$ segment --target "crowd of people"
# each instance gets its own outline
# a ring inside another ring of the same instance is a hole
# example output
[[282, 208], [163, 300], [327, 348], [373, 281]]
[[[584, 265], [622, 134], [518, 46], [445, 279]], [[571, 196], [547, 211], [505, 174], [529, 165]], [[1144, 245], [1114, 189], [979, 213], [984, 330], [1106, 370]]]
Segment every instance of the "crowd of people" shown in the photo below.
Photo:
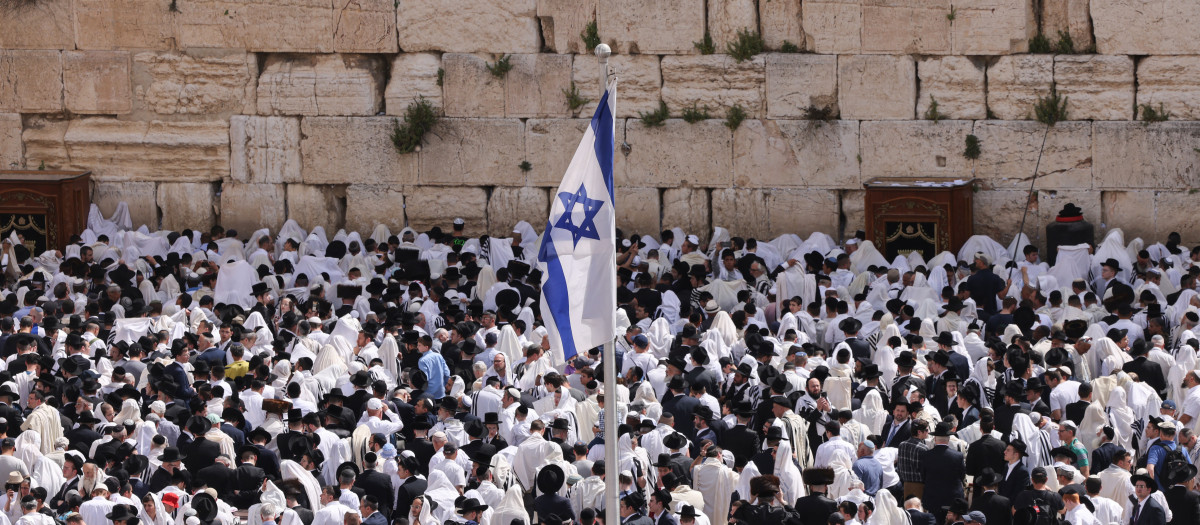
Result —
[[[14, 232], [1, 243], [0, 356], [6, 361], [0, 373], [0, 525], [235, 525], [597, 524], [615, 512], [628, 525], [802, 524], [819, 525], [1199, 524], [1200, 494], [1195, 491], [1200, 425], [1198, 351], [1200, 248], [1186, 249], [1177, 233], [1152, 246], [1112, 229], [1100, 243], [1055, 247], [1049, 264], [1023, 234], [1006, 246], [976, 235], [956, 253], [883, 255], [862, 231], [841, 243], [822, 233], [765, 240], [732, 236], [728, 231], [617, 233], [616, 392], [605, 392], [601, 349], [570, 356], [551, 346], [541, 319], [538, 232], [522, 221], [508, 237], [467, 236], [474, 227], [457, 218], [447, 229], [327, 233], [288, 222], [278, 230], [136, 231], [123, 204], [107, 219], [93, 205], [86, 230], [63, 249], [40, 249]], [[608, 482], [619, 486], [619, 508], [607, 508], [602, 496]], [[606, 465], [604, 449], [618, 447], [618, 465]], [[605, 435], [605, 418], [616, 418], [617, 435]]]

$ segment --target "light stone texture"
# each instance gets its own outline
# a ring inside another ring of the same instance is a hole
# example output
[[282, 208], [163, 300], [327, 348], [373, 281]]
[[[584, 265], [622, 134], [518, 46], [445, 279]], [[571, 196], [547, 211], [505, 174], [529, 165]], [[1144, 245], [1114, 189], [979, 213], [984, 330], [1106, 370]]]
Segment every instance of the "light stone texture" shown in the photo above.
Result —
[[727, 43], [737, 42], [739, 31], [747, 30], [752, 33], [758, 33], [758, 17], [755, 0], [707, 0], [707, 28], [719, 52], [723, 52], [726, 48]]
[[131, 222], [134, 228], [145, 225], [152, 230], [159, 228], [159, 224], [156, 183], [152, 182], [118, 182], [99, 179], [93, 179], [91, 195], [91, 202], [97, 206], [104, 217], [110, 217], [121, 201], [127, 203], [129, 210]]
[[[650, 112], [658, 109], [661, 98], [662, 77], [659, 57], [655, 55], [612, 55], [609, 61], [610, 73], [618, 78], [618, 98], [615, 117], [619, 118], [636, 117], [642, 112]], [[600, 98], [599, 67], [595, 55], [577, 55], [573, 62], [573, 80], [579, 93], [590, 101], [578, 109], [578, 117], [590, 118], [593, 114]]]
[[761, 237], [773, 237], [786, 233], [795, 233], [805, 238], [815, 230], [838, 237], [839, 196], [837, 191], [790, 189], [748, 189], [726, 188], [711, 191], [712, 224], [726, 227], [732, 232], [753, 232]]
[[862, 51], [861, 33], [863, 29], [863, 20], [861, 7], [858, 1], [850, 0], [832, 0], [830, 1], [802, 1], [802, 15], [804, 23], [805, 42], [804, 49], [820, 54], [856, 54]]
[[198, 50], [194, 52], [143, 52], [133, 55], [132, 76], [135, 115], [145, 119], [168, 115], [190, 115], [225, 116], [241, 113], [253, 114], [256, 110], [256, 92], [258, 65], [255, 55], [239, 51], [215, 50]]
[[862, 24], [865, 29], [862, 33], [862, 52], [888, 54], [949, 54], [951, 50], [951, 21], [947, 18], [951, 11], [949, 0], [941, 0], [914, 2], [910, 0], [863, 1], [862, 12]]
[[556, 53], [591, 54], [594, 50], [586, 48], [581, 36], [589, 24], [596, 20], [596, 10], [598, 2], [594, 0], [539, 0], [537, 4], [537, 13], [546, 47]]
[[766, 109], [764, 91], [766, 77], [764, 57], [760, 55], [740, 63], [727, 54], [688, 56], [665, 56], [662, 60], [662, 99], [667, 103], [672, 115], [680, 115], [685, 108], [689, 108], [694, 104], [698, 107], [708, 106], [710, 113], [716, 117], [724, 116], [725, 110], [736, 105], [742, 107], [750, 118], [764, 117]]
[[1041, 3], [1042, 12], [1041, 16], [1043, 32], [1053, 43], [1057, 43], [1061, 31], [1069, 34], [1076, 52], [1082, 52], [1095, 44], [1090, 9], [1090, 0], [1058, 0]]
[[1196, 37], [1196, 28], [1200, 26], [1200, 3], [1163, 0], [1091, 0], [1090, 9], [1098, 53], [1122, 55], [1184, 55], [1200, 53], [1200, 41]]
[[309, 230], [317, 226], [322, 226], [328, 231], [336, 231], [342, 228], [345, 221], [346, 209], [347, 205], [344, 186], [334, 186], [299, 184], [287, 184], [286, 189], [287, 219], [296, 220], [300, 227]]
[[1140, 118], [1143, 105], [1150, 105], [1157, 111], [1166, 111], [1172, 120], [1200, 120], [1200, 97], [1196, 86], [1200, 86], [1200, 57], [1160, 56], [1150, 56], [1137, 62], [1137, 88], [1138, 118]]
[[597, 11], [599, 33], [603, 41], [610, 44], [614, 54], [696, 54], [694, 43], [702, 40], [705, 30], [705, 0], [613, 0]]
[[861, 188], [860, 171], [857, 156], [859, 149], [859, 122], [838, 120], [829, 122], [782, 120], [747, 120], [734, 133], [733, 161], [734, 185], [741, 187], [762, 187]]
[[230, 145], [231, 149], [230, 176], [235, 182], [250, 183], [280, 183], [301, 181], [301, 127], [299, 118], [244, 116], [231, 117], [230, 128]]
[[938, 102], [938, 111], [942, 118], [957, 119], [982, 119], [986, 117], [986, 105], [985, 70], [967, 57], [955, 56], [923, 58], [918, 63], [918, 73], [920, 88], [916, 111], [918, 117], [923, 119], [933, 100]]
[[[629, 120], [626, 125], [626, 140], [632, 147], [623, 165], [618, 162], [614, 169], [616, 184], [645, 185], [670, 188], [685, 184], [698, 187], [726, 187], [732, 184], [732, 134], [723, 120], [711, 119], [691, 124], [679, 119], [668, 119], [662, 127], [647, 128], [638, 120]], [[664, 224], [672, 223], [664, 219]]]
[[180, 183], [164, 182], [157, 185], [157, 206], [161, 213], [161, 228], [169, 230], [180, 231], [188, 228], [206, 230], [216, 223], [216, 203], [215, 186], [211, 183]]
[[58, 51], [26, 50], [0, 50], [0, 111], [18, 111], [27, 113], [60, 111], [63, 107], [63, 73], [62, 54]]
[[422, 97], [437, 108], [443, 108], [442, 86], [438, 86], [438, 72], [442, 65], [441, 57], [432, 53], [403, 53], [396, 56], [391, 63], [391, 75], [384, 93], [386, 113], [390, 115], [403, 115], [408, 105]]
[[759, 24], [766, 48], [772, 50], [779, 50], [785, 42], [789, 42], [803, 49], [806, 43], [802, 21], [803, 15], [801, 0], [773, 0], [759, 3]]
[[[526, 158], [532, 165], [532, 169], [526, 175], [525, 184], [537, 186], [558, 187], [577, 147], [590, 123], [589, 119], [531, 119], [525, 122], [525, 142]], [[621, 142], [621, 137], [624, 126], [624, 120], [617, 123], [618, 129], [617, 142]]]
[[171, 0], [74, 0], [74, 17], [75, 45], [78, 49], [110, 50], [119, 49], [169, 49], [173, 47], [175, 36], [175, 14], [170, 11]]
[[24, 160], [24, 148], [22, 140], [22, 119], [19, 114], [11, 113], [0, 113], [0, 169], [13, 169], [23, 166]]
[[[974, 175], [984, 183], [983, 189], [1028, 189], [1040, 152], [1042, 156], [1035, 187], [1039, 189], [1089, 189], [1092, 182], [1092, 124], [1088, 122], [1060, 122], [1048, 130], [1043, 124], [1032, 121], [1000, 121], [988, 120], [975, 123], [973, 134], [979, 137], [981, 154], [975, 165]], [[1046, 139], [1044, 152], [1041, 148], [1043, 135]]]
[[1067, 98], [1067, 115], [1070, 120], [1130, 120], [1133, 116], [1135, 83], [1133, 58], [1124, 56], [1075, 55], [1059, 55], [1055, 57], [1054, 78], [1058, 94]]
[[853, 120], [894, 120], [914, 118], [915, 101], [917, 89], [916, 68], [911, 56], [854, 55], [856, 56], [839, 56], [838, 69], [839, 103], [841, 118]]
[[345, 227], [350, 230], [362, 232], [372, 231], [377, 224], [384, 224], [393, 232], [398, 232], [406, 226], [404, 193], [401, 188], [393, 185], [353, 184], [346, 187]]
[[239, 2], [231, 0], [179, 0], [178, 7], [182, 11], [174, 16], [179, 48], [231, 48], [251, 51], [276, 52], [327, 53], [334, 51], [335, 14], [330, 0], [262, 0], [254, 2]]
[[1120, 190], [1127, 188], [1166, 189], [1187, 189], [1200, 187], [1200, 154], [1195, 151], [1196, 145], [1200, 143], [1200, 122], [1180, 122], [1146, 124], [1139, 122], [1097, 122], [1093, 124], [1093, 153], [1095, 161], [1093, 188]]
[[773, 119], [808, 118], [808, 108], [831, 108], [835, 116], [838, 111], [838, 82], [837, 57], [832, 55], [792, 54], [773, 53], [765, 55], [765, 70], [766, 74], [765, 89], [767, 117]]
[[[1102, 192], [1097, 190], [1081, 189], [1038, 189], [1036, 193], [1038, 198], [1038, 210], [1035, 223], [1033, 215], [1027, 219], [1026, 234], [1033, 238], [1040, 238], [1039, 246], [1045, 248], [1045, 226], [1053, 221], [1057, 215], [1067, 203], [1072, 203], [1081, 208], [1085, 220], [1097, 226], [1097, 232], [1101, 231], [1098, 227], [1103, 224]], [[1010, 230], [1015, 230], [1019, 225], [1019, 218], [1017, 223], [1010, 225]], [[1132, 236], [1127, 238], [1132, 241]], [[1031, 221], [1034, 227], [1030, 227]]]
[[556, 190], [536, 187], [497, 187], [492, 190], [487, 203], [488, 231], [490, 235], [501, 237], [512, 237], [513, 228], [519, 221], [527, 221], [539, 231], [544, 229], [549, 213], [550, 194]]
[[865, 230], [866, 224], [865, 218], [866, 214], [865, 203], [865, 190], [844, 190], [839, 193], [841, 215], [844, 219], [844, 228], [840, 233], [845, 237], [853, 236], [853, 233], [859, 230]]
[[505, 106], [505, 79], [495, 77], [486, 67], [490, 64], [495, 64], [499, 57], [454, 53], [443, 54], [444, 79], [443, 84], [445, 116], [450, 117], [503, 117]]
[[[1084, 218], [1097, 227], [1097, 238], [1101, 240], [1103, 233], [1101, 215], [1101, 193], [1097, 191], [1072, 191], [1038, 190], [1031, 196], [1027, 189], [981, 191], [973, 195], [974, 235], [989, 235], [994, 239], [1012, 239], [1020, 226], [1023, 214], [1027, 213], [1023, 232], [1028, 236], [1032, 243], [1045, 248], [1045, 225], [1053, 221], [1058, 212], [1069, 202], [1077, 205], [1083, 210]], [[1126, 239], [1133, 239], [1127, 232]]]
[[535, 0], [399, 0], [397, 23], [400, 48], [407, 52], [424, 51], [511, 53], [535, 53], [540, 51], [540, 38]]
[[1001, 57], [987, 69], [987, 107], [996, 118], [1004, 120], [1034, 120], [1034, 108], [1039, 98], [1049, 94], [1054, 81], [1054, 58], [1050, 55], [1015, 55]]
[[75, 43], [73, 0], [41, 0], [34, 2], [8, 2], [0, 10], [0, 49], [74, 49]]
[[662, 223], [671, 227], [679, 227], [688, 233], [700, 236], [703, 241], [712, 230], [710, 222], [710, 198], [708, 189], [684, 186], [669, 188], [662, 192]]
[[153, 122], [122, 121], [109, 118], [89, 118], [71, 121], [64, 137], [66, 150], [72, 163], [92, 169], [97, 178], [112, 180], [180, 182], [203, 182], [219, 180], [229, 175], [229, 123], [224, 121], [194, 122]]
[[82, 114], [122, 114], [132, 111], [131, 64], [130, 53], [122, 51], [65, 51], [63, 55], [63, 75], [65, 108], [70, 112]]
[[1038, 28], [1035, 9], [1031, 0], [959, 0], [954, 2], [955, 16], [953, 23], [953, 55], [1003, 55], [1026, 52], [1028, 48], [1028, 41], [1036, 35]]
[[[220, 199], [220, 224], [224, 227], [249, 232], [262, 228], [269, 228], [273, 231], [278, 231], [287, 218], [287, 209], [280, 204], [286, 202], [287, 192], [284, 184], [250, 184], [226, 183], [222, 185]], [[263, 205], [269, 202], [273, 205]]]
[[531, 118], [564, 117], [569, 116], [569, 107], [565, 91], [569, 90], [572, 79], [572, 55], [562, 54], [526, 54], [512, 56], [510, 62], [514, 67], [504, 78], [505, 98], [505, 115], [510, 118]]
[[31, 116], [25, 118], [24, 126], [21, 132], [21, 139], [24, 144], [26, 166], [40, 167], [44, 163], [48, 169], [64, 169], [77, 167], [72, 165], [65, 144], [65, 135], [70, 122], [59, 117]]
[[898, 177], [967, 178], [970, 172], [969, 162], [962, 154], [966, 137], [972, 131], [972, 121], [936, 121], [893, 122], [889, 121], [865, 121], [860, 124], [860, 137], [863, 181], [878, 177]]
[[1200, 239], [1200, 218], [1194, 213], [1186, 212], [1195, 209], [1196, 196], [1188, 191], [1161, 191], [1155, 193], [1155, 233], [1152, 239], [1158, 240], [1165, 239], [1172, 232], [1179, 232], [1186, 246], [1195, 246]]
[[383, 184], [411, 184], [417, 181], [418, 153], [400, 155], [389, 138], [397, 120], [393, 117], [355, 118], [343, 117], [309, 117], [302, 120], [300, 130], [301, 179], [308, 184], [351, 184], [360, 183]]
[[660, 191], [656, 188], [644, 188], [617, 186], [615, 190], [616, 199], [620, 204], [617, 209], [616, 225], [628, 235], [632, 233], [638, 233], [650, 235], [656, 237], [661, 230], [661, 214]]
[[258, 82], [257, 99], [258, 113], [263, 115], [339, 116], [344, 115], [374, 115], [382, 108], [384, 81], [383, 62], [378, 57], [345, 54], [341, 55], [269, 55]]
[[470, 236], [478, 236], [486, 233], [487, 218], [487, 194], [485, 188], [473, 187], [417, 186], [405, 190], [405, 212], [408, 222], [408, 226], [418, 231], [425, 231], [439, 225], [445, 232], [450, 230], [453, 219], [461, 217], [465, 222], [464, 232]]
[[[1100, 226], [1107, 226], [1108, 229], [1121, 228], [1126, 239], [1132, 241], [1136, 236], [1145, 239], [1158, 239], [1155, 235], [1156, 215], [1154, 191], [1103, 191], [1102, 196], [1102, 202], [1103, 220]], [[1099, 227], [1096, 230], [1096, 238], [1103, 239], [1101, 232], [1108, 233]]]
[[333, 44], [335, 52], [348, 53], [394, 53], [399, 50], [398, 46], [394, 0], [333, 0], [334, 27]]
[[439, 121], [427, 135], [427, 143], [420, 152], [420, 165], [419, 182], [424, 185], [524, 185], [525, 175], [518, 167], [524, 159], [524, 123], [515, 119], [444, 119]]

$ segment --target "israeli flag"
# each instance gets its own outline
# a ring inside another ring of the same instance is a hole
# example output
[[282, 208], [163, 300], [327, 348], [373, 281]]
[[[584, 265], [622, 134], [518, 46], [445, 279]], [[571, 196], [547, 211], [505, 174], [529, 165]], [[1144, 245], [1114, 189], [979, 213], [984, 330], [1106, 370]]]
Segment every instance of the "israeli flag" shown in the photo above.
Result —
[[562, 349], [564, 360], [610, 341], [615, 337], [616, 288], [614, 182], [613, 174], [615, 85], [615, 79], [609, 83], [586, 132], [570, 163], [554, 198], [538, 255], [538, 264], [542, 272], [541, 314], [549, 334], [552, 349]]

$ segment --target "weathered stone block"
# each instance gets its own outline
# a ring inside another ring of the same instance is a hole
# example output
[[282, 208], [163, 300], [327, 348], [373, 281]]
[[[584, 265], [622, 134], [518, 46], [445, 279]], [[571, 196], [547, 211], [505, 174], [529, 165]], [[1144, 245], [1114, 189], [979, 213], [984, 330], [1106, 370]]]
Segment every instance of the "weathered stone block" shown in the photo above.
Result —
[[1166, 238], [1172, 232], [1180, 232], [1183, 241], [1193, 247], [1200, 238], [1200, 218], [1194, 213], [1186, 212], [1195, 208], [1196, 196], [1185, 191], [1164, 191], [1155, 193], [1155, 235], [1151, 238], [1145, 238], [1149, 243], [1150, 239], [1158, 241]]
[[[660, 69], [660, 58], [655, 55], [612, 55], [609, 61], [610, 72], [619, 78], [618, 85], [618, 102], [615, 116], [619, 118], [636, 117], [642, 112], [650, 112], [658, 109], [661, 98], [662, 75]], [[579, 108], [576, 116], [588, 118], [593, 115], [600, 97], [599, 67], [595, 55], [577, 55], [573, 62], [573, 80], [580, 95], [588, 99], [588, 103]]]
[[954, 2], [955, 16], [953, 23], [953, 55], [1002, 55], [1027, 52], [1028, 48], [1028, 41], [1036, 35], [1038, 27], [1032, 0], [967, 0]]
[[88, 114], [120, 114], [129, 113], [132, 109], [132, 100], [130, 67], [131, 63], [129, 53], [122, 51], [65, 51], [63, 55], [63, 76], [65, 108], [73, 113]]
[[394, 0], [334, 0], [333, 5], [333, 16], [335, 23], [333, 39], [334, 50], [343, 53], [394, 53], [399, 50], [398, 46]]
[[1034, 108], [1039, 97], [1048, 95], [1054, 80], [1054, 70], [1053, 57], [1049, 55], [1015, 55], [1001, 57], [987, 69], [987, 102], [988, 108], [996, 118], [1007, 120], [1032, 120], [1034, 116]]
[[418, 181], [426, 185], [523, 185], [525, 177], [519, 166], [525, 159], [524, 136], [524, 123], [516, 119], [442, 119], [427, 135], [427, 143], [419, 154], [420, 166]]
[[581, 37], [588, 25], [596, 20], [597, 0], [539, 0], [537, 7], [537, 14], [546, 46], [555, 53], [591, 54], [594, 49], [586, 49]]
[[746, 120], [734, 133], [733, 164], [734, 182], [735, 186], [771, 188], [780, 187], [861, 188], [859, 164], [856, 158], [859, 150], [858, 121], [834, 121], [826, 123], [802, 120]]
[[107, 217], [114, 213], [119, 203], [124, 202], [128, 205], [131, 222], [134, 228], [145, 225], [152, 230], [158, 229], [159, 224], [156, 183], [152, 182], [118, 182], [103, 180], [93, 180], [91, 195], [91, 202], [97, 205], [103, 215]]
[[345, 227], [350, 230], [362, 232], [372, 231], [377, 224], [384, 224], [393, 232], [398, 232], [406, 226], [405, 215], [405, 204], [403, 192], [400, 187], [392, 185], [352, 184], [346, 188], [346, 202]]
[[21, 50], [0, 51], [0, 111], [43, 112], [57, 112], [63, 108], [63, 69], [61, 51]]
[[1109, 189], [1120, 190], [1128, 188], [1173, 189], [1200, 187], [1200, 157], [1194, 149], [1200, 141], [1200, 122], [1180, 122], [1146, 124], [1139, 122], [1097, 122], [1093, 124], [1093, 153], [1095, 160], [1093, 187], [1099, 189]]
[[1200, 85], [1200, 57], [1151, 56], [1140, 60], [1137, 65], [1137, 101], [1140, 115], [1142, 105], [1150, 105], [1157, 111], [1167, 111], [1171, 119], [1192, 120], [1200, 120], [1200, 99], [1197, 95], [1195, 86]]
[[351, 184], [360, 183], [383, 184], [413, 184], [417, 179], [418, 155], [414, 153], [400, 155], [389, 138], [397, 120], [391, 117], [356, 118], [342, 117], [309, 117], [301, 121], [300, 148], [302, 181], [311, 184]]
[[75, 15], [72, 8], [72, 0], [48, 0], [44, 1], [6, 4], [0, 16], [0, 49], [75, 49]]
[[253, 2], [240, 2], [228, 0], [190, 0], [177, 3], [181, 12], [175, 16], [179, 48], [220, 48], [243, 49], [248, 51], [326, 53], [334, 51], [335, 17], [332, 4], [327, 0], [265, 0]]
[[[1092, 182], [1092, 124], [1088, 122], [1061, 122], [1050, 128], [1048, 136], [1044, 124], [1032, 121], [1003, 121], [987, 120], [976, 122], [973, 132], [981, 141], [981, 154], [975, 165], [975, 176], [984, 181], [984, 189], [1027, 189], [1040, 153], [1042, 158], [1035, 186], [1039, 189], [1089, 189]], [[1040, 151], [1044, 134], [1046, 138], [1044, 152]]]
[[365, 55], [273, 55], [268, 57], [258, 84], [257, 98], [258, 112], [263, 115], [294, 115], [317, 116], [352, 115], [375, 115], [382, 107], [384, 82], [383, 63], [379, 58]]
[[535, 0], [400, 0], [397, 12], [397, 23], [400, 48], [407, 52], [422, 51], [438, 51], [476, 53], [535, 53], [540, 51], [540, 40]]
[[707, 0], [707, 28], [718, 50], [724, 50], [727, 43], [737, 41], [739, 31], [747, 30], [753, 33], [758, 33], [758, 18], [755, 0]]
[[1082, 51], [1094, 45], [1093, 30], [1090, 9], [1090, 0], [1060, 0], [1051, 2], [1041, 2], [1042, 13], [1041, 17], [1043, 33], [1054, 42], [1061, 32], [1066, 32], [1071, 38], [1075, 50]]
[[621, 186], [614, 188], [618, 205], [616, 221], [617, 227], [622, 229], [627, 236], [633, 233], [655, 236], [661, 231], [661, 213], [660, 190], [656, 188], [640, 188]]
[[214, 224], [216, 219], [215, 185], [210, 183], [178, 183], [164, 182], [157, 185], [157, 206], [161, 213], [161, 228], [169, 230], [179, 231], [185, 229], [195, 229], [206, 230]]
[[1098, 52], [1103, 54], [1126, 55], [1186, 55], [1200, 53], [1200, 40], [1195, 39], [1195, 29], [1200, 23], [1200, 4], [1192, 2], [1177, 2], [1165, 0], [1091, 0], [1090, 9]]
[[116, 49], [171, 49], [175, 35], [174, 13], [170, 11], [171, 0], [76, 0], [74, 4], [75, 46], [79, 49], [111, 50]]
[[342, 228], [345, 222], [347, 201], [346, 203], [345, 187], [339, 186], [296, 184], [288, 184], [286, 188], [287, 202], [287, 218], [297, 221], [301, 228], [308, 230], [320, 225], [328, 231], [336, 231]]
[[865, 217], [866, 213], [865, 204], [865, 196], [866, 192], [863, 190], [844, 190], [839, 193], [841, 215], [844, 219], [844, 228], [840, 233], [846, 237], [852, 237], [853, 233], [859, 230], [865, 230], [866, 226]]
[[754, 236], [761, 238], [771, 238], [786, 233], [795, 233], [805, 237], [816, 231], [838, 236], [839, 196], [837, 191], [791, 189], [755, 189], [747, 190], [728, 188], [712, 191], [712, 225], [727, 228], [733, 235]]
[[488, 223], [487, 210], [487, 194], [483, 188], [471, 187], [417, 186], [405, 190], [405, 212], [409, 226], [419, 231], [425, 231], [437, 225], [445, 231], [450, 231], [453, 218], [463, 218], [465, 223], [464, 231], [467, 235], [476, 236], [486, 233], [486, 227]]
[[488, 230], [490, 235], [501, 237], [510, 237], [514, 226], [521, 221], [527, 221], [537, 230], [544, 230], [550, 207], [549, 199], [553, 189], [534, 187], [496, 187], [492, 191], [487, 204]]
[[505, 116], [510, 117], [526, 118], [563, 117], [569, 116], [569, 108], [565, 91], [569, 90], [572, 79], [572, 55], [560, 54], [523, 54], [510, 57], [513, 68], [504, 79], [505, 95]]
[[244, 113], [253, 114], [256, 110], [256, 91], [258, 64], [254, 55], [240, 51], [212, 50], [200, 50], [185, 52], [144, 52], [133, 55], [132, 79], [135, 98], [134, 105], [135, 114], [149, 118], [159, 115], [185, 115], [198, 114], [214, 117]]
[[[1122, 228], [1127, 243], [1138, 236], [1145, 240], [1150, 239], [1160, 239], [1155, 235], [1156, 212], [1154, 191], [1103, 191], [1102, 198], [1103, 222], [1099, 224], [1110, 228]], [[1101, 229], [1097, 228], [1097, 238], [1101, 235]]]
[[250, 183], [301, 182], [300, 123], [299, 118], [242, 116], [231, 117], [230, 128], [230, 141], [231, 153], [230, 176], [235, 182]]
[[923, 58], [918, 63], [918, 76], [920, 80], [920, 91], [917, 101], [917, 116], [924, 116], [934, 99], [938, 104], [938, 111], [943, 118], [958, 119], [982, 119], [986, 117], [986, 101], [985, 74], [983, 67], [966, 57], [956, 56]]
[[505, 81], [493, 75], [486, 67], [496, 59], [490, 61], [483, 56], [457, 53], [448, 53], [443, 56], [444, 73], [444, 114], [449, 117], [503, 117], [505, 106]]
[[773, 0], [769, 2], [761, 2], [759, 6], [759, 24], [764, 43], [768, 49], [777, 50], [783, 46], [784, 42], [788, 42], [802, 48], [805, 44], [805, 38], [802, 20], [802, 2], [798, 0]]
[[1068, 99], [1067, 108], [1069, 118], [1073, 120], [1131, 120], [1134, 101], [1134, 65], [1131, 57], [1123, 56], [1079, 55], [1060, 55], [1055, 57], [1054, 78], [1058, 93]]
[[926, 121], [896, 122], [861, 122], [860, 137], [863, 179], [894, 176], [944, 178], [969, 178], [969, 161], [962, 156], [966, 136], [972, 131], [972, 121]]
[[712, 119], [690, 124], [680, 119], [669, 119], [662, 127], [648, 128], [638, 120], [629, 120], [626, 125], [627, 141], [632, 147], [623, 164], [618, 162], [615, 171], [616, 184], [637, 185], [671, 188], [683, 184], [702, 187], [725, 187], [732, 184], [732, 134], [722, 120]]
[[875, 120], [914, 119], [914, 104], [917, 90], [916, 69], [912, 56], [855, 55], [838, 57], [838, 67], [839, 103], [841, 118], [855, 120]]
[[26, 165], [38, 167], [44, 163], [48, 169], [62, 169], [78, 167], [72, 164], [65, 145], [65, 135], [70, 122], [60, 117], [29, 116], [25, 118], [24, 128], [21, 132], [21, 140], [24, 144]]
[[[532, 165], [532, 169], [527, 173], [525, 183], [530, 185], [555, 187], [559, 185], [580, 141], [591, 123], [588, 119], [531, 119], [525, 122], [525, 138], [526, 158]], [[620, 143], [625, 121], [621, 121], [617, 123], [618, 129], [617, 142]]]
[[705, 0], [613, 0], [597, 11], [599, 33], [604, 41], [613, 44], [613, 52], [621, 54], [689, 54], [695, 52], [694, 43], [702, 40], [705, 30]]
[[932, 2], [878, 2], [883, 5], [862, 5], [862, 25], [867, 28], [862, 35], [862, 53], [899, 54], [949, 54], [951, 50], [951, 22], [948, 18], [951, 9], [948, 1], [940, 0]]
[[1032, 240], [1038, 233], [1038, 227], [1042, 222], [1036, 220], [1039, 208], [1037, 196], [1031, 197], [1027, 190], [995, 190], [973, 194], [973, 234], [978, 235], [987, 235], [1005, 245], [1014, 238], [1016, 227], [1021, 224], [1022, 215], [1028, 213], [1025, 232]]
[[709, 219], [710, 215], [709, 189], [686, 187], [668, 188], [662, 192], [662, 222], [667, 228], [681, 227], [686, 233], [698, 235], [703, 239], [711, 234]]
[[0, 113], [0, 169], [10, 169], [19, 168], [24, 165], [24, 148], [22, 140], [22, 120], [20, 114], [10, 113]]
[[96, 177], [111, 180], [126, 180], [184, 182], [203, 182], [220, 180], [229, 176], [229, 123], [224, 121], [208, 122], [151, 122], [123, 121], [107, 118], [90, 118], [71, 121], [64, 137], [65, 147], [72, 163], [92, 169]]
[[727, 54], [687, 56], [665, 56], [662, 61], [662, 98], [675, 116], [694, 104], [698, 107], [708, 106], [713, 115], [722, 115], [725, 109], [740, 105], [750, 117], [758, 118], [766, 113], [764, 90], [766, 77], [764, 57], [760, 55], [740, 63]]
[[822, 54], [851, 54], [860, 53], [862, 49], [861, 35], [863, 23], [861, 5], [856, 1], [838, 1], [802, 1], [803, 30], [805, 34], [805, 49]]
[[[268, 228], [276, 232], [286, 220], [286, 208], [278, 204], [284, 202], [287, 196], [285, 184], [249, 184], [227, 183], [222, 185], [220, 200], [220, 223], [223, 227], [248, 232], [263, 228]], [[273, 205], [264, 205], [264, 203], [273, 203]]]
[[396, 56], [392, 61], [391, 74], [384, 94], [386, 112], [390, 115], [403, 115], [408, 105], [423, 96], [429, 103], [439, 108], [443, 108], [442, 86], [438, 85], [438, 72], [442, 67], [442, 60], [438, 55], [431, 53], [404, 53]]
[[790, 118], [809, 118], [809, 108], [830, 108], [835, 116], [838, 112], [838, 84], [837, 57], [830, 55], [792, 54], [780, 54], [772, 53], [765, 56], [765, 69], [766, 77], [765, 86], [767, 117], [775, 119]]

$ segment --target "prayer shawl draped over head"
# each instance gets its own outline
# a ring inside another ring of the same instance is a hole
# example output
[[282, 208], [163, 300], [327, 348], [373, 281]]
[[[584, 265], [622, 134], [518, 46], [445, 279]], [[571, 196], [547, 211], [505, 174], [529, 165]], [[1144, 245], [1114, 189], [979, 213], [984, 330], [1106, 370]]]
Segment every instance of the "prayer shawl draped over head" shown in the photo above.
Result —
[[39, 435], [41, 439], [41, 451], [43, 455], [54, 451], [54, 444], [58, 438], [63, 437], [63, 432], [59, 412], [48, 404], [43, 403], [31, 412], [21, 426], [21, 430], [31, 430]]
[[739, 480], [738, 474], [721, 462], [720, 458], [707, 458], [693, 469], [693, 488], [700, 492], [704, 495], [704, 506], [703, 511], [713, 523], [724, 523], [729, 515], [730, 501], [729, 495], [733, 492]]
[[1027, 455], [1022, 460], [1028, 470], [1032, 472], [1034, 468], [1049, 466], [1053, 459], [1050, 454], [1051, 447], [1048, 439], [1044, 433], [1033, 424], [1029, 415], [1017, 414], [1013, 421], [1012, 432], [1009, 437], [1009, 441], [1020, 438], [1027, 446]]

